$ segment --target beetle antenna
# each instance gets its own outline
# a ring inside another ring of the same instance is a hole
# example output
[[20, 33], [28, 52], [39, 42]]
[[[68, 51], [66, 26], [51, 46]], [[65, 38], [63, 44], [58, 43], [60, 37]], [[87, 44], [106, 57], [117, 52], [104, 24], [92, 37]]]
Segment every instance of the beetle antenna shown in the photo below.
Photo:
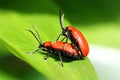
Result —
[[39, 44], [41, 44], [39, 40], [35, 34], [33, 33], [34, 32], [29, 29], [26, 29], [26, 31], [30, 32], [36, 39]]
[[34, 24], [33, 27], [35, 30], [38, 37], [39, 42], [41, 46], [43, 44], [40, 37], [38, 30]]
[[59, 17], [60, 23], [62, 30], [64, 30], [64, 21], [63, 23], [64, 19], [64, 15], [60, 9], [59, 13]]

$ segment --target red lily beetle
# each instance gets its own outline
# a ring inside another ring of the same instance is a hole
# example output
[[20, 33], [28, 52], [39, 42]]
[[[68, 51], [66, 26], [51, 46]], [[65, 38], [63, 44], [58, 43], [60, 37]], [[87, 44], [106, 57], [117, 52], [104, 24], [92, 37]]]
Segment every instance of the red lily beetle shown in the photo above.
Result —
[[40, 38], [40, 36], [36, 27], [34, 25], [34, 28], [36, 32], [37, 36], [30, 30], [28, 28], [27, 31], [28, 31], [34, 36], [39, 44], [39, 45], [38, 49], [32, 52], [26, 52], [28, 53], [32, 53], [32, 54], [39, 51], [40, 50], [47, 52], [47, 56], [44, 58], [47, 59], [49, 58], [49, 53], [53, 54], [54, 55], [59, 56], [61, 63], [61, 64], [63, 67], [62, 56], [65, 57], [76, 59], [81, 59], [79, 53], [75, 47], [69, 43], [61, 42], [60, 41], [50, 42], [50, 41], [43, 43], [42, 42]]
[[84, 60], [84, 56], [85, 58], [87, 56], [89, 52], [89, 48], [88, 43], [82, 33], [77, 29], [72, 26], [64, 27], [63, 23], [64, 17], [64, 15], [60, 10], [59, 15], [60, 23], [62, 31], [62, 33], [60, 34], [56, 40], [57, 41], [60, 37], [61, 35], [66, 36], [60, 41], [63, 41], [66, 37], [66, 44], [69, 38], [71, 42], [74, 46], [76, 46], [79, 52], [79, 53]]

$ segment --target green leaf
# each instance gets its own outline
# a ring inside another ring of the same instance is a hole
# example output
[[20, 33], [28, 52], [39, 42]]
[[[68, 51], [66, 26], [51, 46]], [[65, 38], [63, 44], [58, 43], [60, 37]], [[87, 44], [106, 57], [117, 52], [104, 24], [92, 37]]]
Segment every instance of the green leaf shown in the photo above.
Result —
[[6, 73], [1, 70], [0, 71], [0, 79], [3, 80], [16, 80], [16, 78], [12, 76], [10, 76], [10, 75]]
[[[91, 63], [87, 57], [85, 60], [78, 60], [70, 62], [64, 62], [64, 67], [61, 67], [60, 62], [61, 61], [57, 60], [56, 59], [54, 56], [49, 58], [46, 62], [46, 60], [44, 60], [45, 52], [41, 52], [41, 51], [35, 54], [26, 54], [26, 52], [30, 51], [34, 51], [39, 45], [32, 35], [28, 32], [24, 30], [26, 29], [30, 29], [33, 30], [32, 26], [35, 25], [36, 25], [40, 33], [40, 34], [42, 41], [42, 42], [49, 41], [55, 41], [56, 38], [61, 31], [59, 23], [59, 19], [58, 13], [57, 15], [59, 9], [55, 4], [50, 1], [46, 1], [40, 0], [42, 1], [37, 1], [41, 4], [44, 4], [44, 7], [42, 6], [39, 8], [42, 9], [42, 12], [37, 13], [37, 9], [39, 12], [39, 9], [36, 7], [32, 7], [33, 9], [37, 8], [33, 13], [31, 11], [25, 12], [26, 13], [20, 11], [18, 7], [18, 11], [12, 7], [12, 10], [0, 9], [0, 26], [1, 24], [0, 31], [0, 40], [1, 44], [5, 46], [6, 50], [7, 49], [16, 56], [29, 64], [39, 72], [46, 76], [49, 80], [72, 80], [97, 80], [97, 77], [93, 67]], [[65, 22], [65, 23], [69, 23], [66, 19]], [[48, 12], [45, 12], [46, 8], [47, 8]], [[50, 4], [47, 3], [51, 2], [50, 3]], [[25, 5], [30, 5], [28, 4], [27, 4]]]

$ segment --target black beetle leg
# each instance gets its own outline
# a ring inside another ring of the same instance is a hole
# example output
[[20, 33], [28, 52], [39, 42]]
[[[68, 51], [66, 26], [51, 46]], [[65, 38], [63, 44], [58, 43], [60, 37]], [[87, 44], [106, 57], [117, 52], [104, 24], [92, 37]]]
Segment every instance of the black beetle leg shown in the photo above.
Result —
[[67, 44], [68, 40], [70, 37], [69, 33], [67, 31], [67, 34], [63, 36], [66, 36], [66, 42]]
[[66, 39], [65, 43], [63, 47], [63, 49], [68, 41], [69, 37], [69, 35], [63, 35], [67, 38]]
[[38, 49], [32, 52], [27, 52], [25, 53], [32, 54], [33, 54], [39, 51], [40, 49], [38, 47]]
[[49, 58], [50, 50], [47, 50], [47, 55], [43, 58], [46, 60]]
[[61, 36], [64, 34], [60, 34], [56, 40], [57, 42], [60, 37]]
[[60, 41], [63, 41], [66, 37], [65, 35], [64, 38]]
[[59, 51], [59, 56], [62, 67], [64, 66], [63, 63], [61, 55], [61, 53]]
[[67, 44], [68, 40], [69, 36], [67, 34], [66, 41]]

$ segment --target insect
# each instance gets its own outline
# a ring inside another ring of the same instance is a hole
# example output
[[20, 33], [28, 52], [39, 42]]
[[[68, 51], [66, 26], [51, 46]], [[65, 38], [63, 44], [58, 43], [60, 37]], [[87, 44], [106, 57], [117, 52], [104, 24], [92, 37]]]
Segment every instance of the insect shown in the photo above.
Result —
[[32, 52], [28, 52], [28, 53], [32, 53], [32, 54], [39, 51], [40, 50], [47, 52], [47, 54], [44, 59], [46, 59], [46, 61], [49, 57], [49, 55], [50, 53], [54, 55], [59, 56], [60, 61], [62, 66], [63, 66], [62, 56], [65, 57], [76, 59], [80, 59], [80, 56], [77, 50], [74, 46], [69, 43], [61, 42], [60, 41], [50, 42], [50, 41], [42, 43], [41, 38], [40, 40], [40, 36], [36, 27], [34, 25], [34, 28], [36, 32], [37, 36], [33, 33], [34, 32], [28, 29], [26, 30], [28, 31], [34, 36], [39, 44], [38, 49], [36, 49], [36, 50]]
[[56, 40], [56, 41], [61, 37], [59, 36], [64, 36], [64, 38], [60, 41], [63, 41], [66, 37], [66, 44], [69, 38], [71, 42], [75, 47], [77, 47], [78, 50], [80, 55], [82, 56], [80, 57], [84, 59], [84, 57], [86, 57], [88, 55], [89, 51], [89, 47], [87, 42], [85, 38], [81, 32], [72, 26], [70, 26], [64, 27], [63, 23], [64, 17], [64, 15], [60, 10], [59, 15], [60, 23], [62, 31], [62, 32], [58, 37]]

